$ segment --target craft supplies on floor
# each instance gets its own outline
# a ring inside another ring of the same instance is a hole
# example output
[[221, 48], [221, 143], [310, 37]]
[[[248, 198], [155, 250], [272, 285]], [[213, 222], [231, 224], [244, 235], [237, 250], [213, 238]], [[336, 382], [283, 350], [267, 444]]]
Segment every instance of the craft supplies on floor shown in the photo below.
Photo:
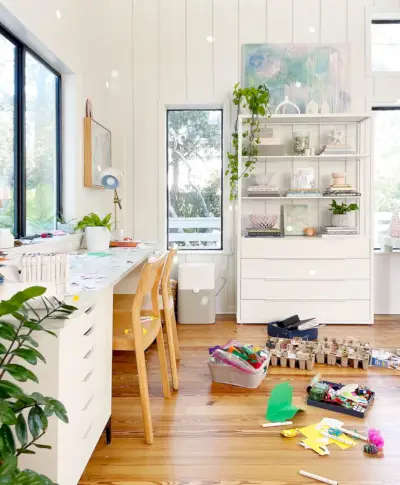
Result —
[[364, 452], [367, 454], [372, 455], [376, 455], [383, 451], [384, 444], [384, 440], [379, 430], [375, 429], [370, 429], [368, 433], [368, 442], [369, 443], [364, 446]]
[[244, 345], [235, 341], [229, 341], [226, 345], [213, 347], [209, 349], [210, 357], [208, 361], [208, 365], [214, 382], [229, 384], [241, 387], [252, 388], [258, 387], [264, 378], [267, 372], [270, 359], [270, 355], [268, 350], [250, 345]]
[[336, 480], [331, 480], [327, 478], [308, 472], [301, 470], [299, 472], [300, 476], [301, 475], [323, 483], [330, 485], [339, 485], [339, 482], [335, 481]]
[[400, 349], [391, 349], [389, 350], [372, 348], [371, 353], [369, 364], [371, 366], [396, 370], [400, 370]]
[[350, 337], [346, 338], [334, 338], [330, 339], [326, 337], [318, 342], [318, 346], [316, 352], [316, 359], [317, 363], [326, 363], [329, 365], [336, 365], [338, 362], [342, 367], [346, 367], [349, 365], [357, 369], [361, 363], [363, 369], [368, 369], [371, 352], [370, 344]]
[[310, 318], [305, 320], [301, 320], [298, 315], [294, 315], [283, 320], [271, 322], [267, 324], [268, 336], [275, 337], [286, 338], [291, 339], [295, 337], [300, 337], [306, 340], [318, 340], [318, 329], [319, 325], [315, 318]]
[[283, 422], [292, 418], [299, 411], [303, 410], [292, 403], [293, 397], [293, 388], [288, 382], [284, 382], [276, 385], [272, 390], [268, 401], [268, 405], [266, 415], [266, 419], [272, 423]]
[[320, 380], [319, 375], [311, 381], [311, 385], [307, 389], [308, 395], [307, 404], [313, 406], [353, 416], [363, 418], [370, 407], [374, 399], [375, 393], [368, 388], [357, 384], [343, 384]]
[[304, 340], [299, 337], [288, 339], [272, 337], [268, 340], [266, 345], [270, 349], [271, 355], [271, 365], [274, 366], [280, 365], [282, 367], [287, 367], [294, 368], [298, 367], [303, 370], [312, 370], [315, 362], [315, 354], [317, 343]]

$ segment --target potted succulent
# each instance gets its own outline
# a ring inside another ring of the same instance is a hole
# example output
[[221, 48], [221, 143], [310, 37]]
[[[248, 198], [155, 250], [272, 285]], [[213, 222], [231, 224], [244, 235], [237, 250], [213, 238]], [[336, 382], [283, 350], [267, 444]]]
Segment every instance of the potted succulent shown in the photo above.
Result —
[[354, 203], [348, 205], [345, 203], [339, 204], [333, 199], [329, 209], [332, 213], [331, 224], [335, 227], [343, 227], [348, 226], [348, 214], [359, 209], [358, 205]]
[[57, 218], [57, 229], [66, 233], [67, 234], [72, 234], [75, 232], [75, 228], [74, 224], [72, 224], [75, 219], [72, 219], [67, 221], [62, 213], [63, 212], [60, 212]]
[[88, 251], [104, 251], [109, 248], [111, 237], [111, 229], [112, 225], [111, 218], [111, 213], [107, 214], [103, 219], [93, 212], [86, 216], [76, 225], [76, 229], [79, 230], [85, 231], [87, 247]]

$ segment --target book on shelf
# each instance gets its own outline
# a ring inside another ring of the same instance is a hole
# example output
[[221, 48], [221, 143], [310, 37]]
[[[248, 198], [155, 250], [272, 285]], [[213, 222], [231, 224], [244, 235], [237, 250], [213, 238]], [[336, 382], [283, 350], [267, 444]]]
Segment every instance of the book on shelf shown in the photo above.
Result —
[[244, 237], [251, 238], [279, 238], [283, 237], [282, 233], [273, 233], [257, 234], [249, 233]]
[[350, 147], [349, 145], [343, 144], [339, 144], [331, 145], [333, 144], [329, 144], [327, 145], [326, 145], [322, 155], [330, 155], [328, 154], [334, 155], [338, 154], [343, 155], [341, 154], [346, 155], [356, 154], [355, 150]]
[[256, 197], [280, 197], [280, 193], [278, 192], [249, 192], [247, 193], [248, 197], [258, 198]]
[[251, 185], [253, 186], [249, 186], [247, 189], [248, 192], [256, 192], [267, 191], [271, 192], [278, 191], [277, 187], [274, 185]]
[[334, 239], [345, 238], [353, 238], [359, 236], [358, 232], [353, 234], [321, 234], [320, 236], [323, 238], [330, 238]]
[[326, 190], [323, 194], [323, 196], [335, 198], [333, 197], [338, 196], [348, 196], [349, 198], [354, 197], [360, 197], [362, 194], [360, 192], [353, 190], [333, 190], [335, 191], [330, 190]]
[[266, 228], [253, 227], [245, 229], [250, 232], [266, 232], [271, 233], [280, 232], [280, 229], [278, 228]]

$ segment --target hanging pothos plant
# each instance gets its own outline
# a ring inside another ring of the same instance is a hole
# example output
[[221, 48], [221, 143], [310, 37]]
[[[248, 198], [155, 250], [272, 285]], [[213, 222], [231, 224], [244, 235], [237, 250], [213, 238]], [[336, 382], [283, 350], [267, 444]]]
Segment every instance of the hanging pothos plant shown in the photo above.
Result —
[[[270, 93], [268, 89], [264, 84], [257, 87], [240, 88], [240, 82], [234, 86], [233, 95], [233, 103], [237, 108], [237, 115], [234, 130], [232, 134], [232, 145], [233, 151], [227, 153], [228, 159], [228, 166], [225, 175], [230, 177], [230, 200], [237, 200], [237, 188], [238, 180], [242, 177], [249, 177], [250, 173], [254, 170], [259, 152], [258, 146], [260, 143], [259, 132], [260, 134], [259, 117], [269, 116], [268, 104], [270, 100]], [[250, 113], [250, 117], [244, 121], [245, 129], [242, 135], [242, 156], [245, 161], [243, 169], [239, 174], [238, 157], [239, 146], [238, 131], [238, 127], [239, 115], [242, 108], [248, 108]]]

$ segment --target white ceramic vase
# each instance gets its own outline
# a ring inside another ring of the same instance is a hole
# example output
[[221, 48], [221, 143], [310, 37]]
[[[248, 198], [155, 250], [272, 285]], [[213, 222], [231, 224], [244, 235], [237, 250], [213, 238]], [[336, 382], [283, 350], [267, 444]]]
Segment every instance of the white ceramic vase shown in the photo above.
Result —
[[331, 222], [332, 226], [337, 227], [344, 227], [348, 226], [348, 214], [332, 214], [331, 218]]
[[107, 227], [86, 227], [85, 230], [87, 248], [89, 252], [96, 251], [107, 251], [109, 248], [111, 238], [111, 234]]

